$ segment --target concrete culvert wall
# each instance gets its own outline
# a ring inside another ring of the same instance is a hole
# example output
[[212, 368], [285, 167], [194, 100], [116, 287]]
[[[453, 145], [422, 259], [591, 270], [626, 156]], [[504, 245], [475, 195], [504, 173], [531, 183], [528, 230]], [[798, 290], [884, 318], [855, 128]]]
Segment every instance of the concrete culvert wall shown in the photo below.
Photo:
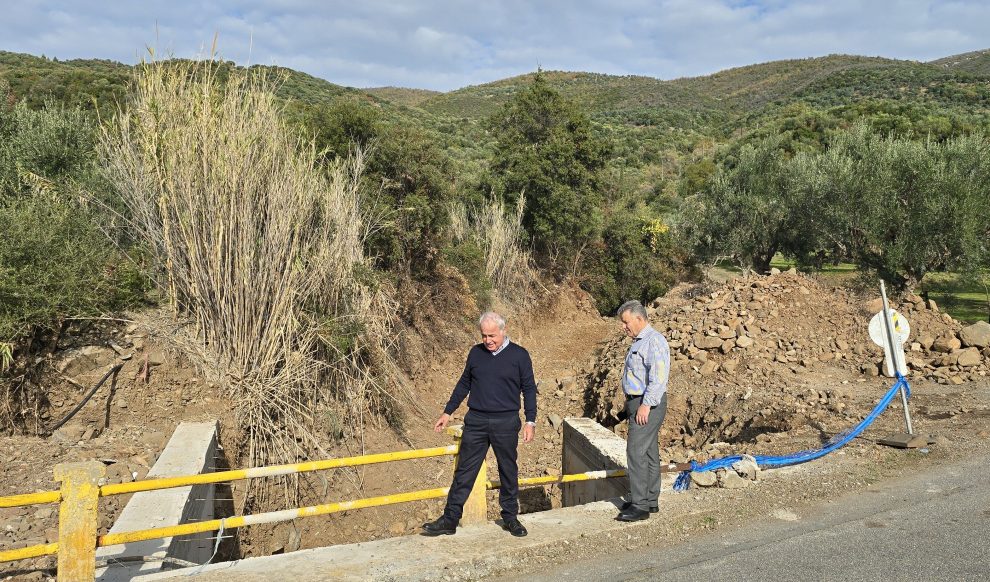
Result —
[[[138, 575], [189, 564], [204, 564], [213, 557], [215, 533], [203, 533], [143, 541], [99, 548], [96, 555], [98, 563], [107, 565], [97, 571], [97, 581], [108, 582], [130, 580]], [[214, 519], [216, 505], [215, 484], [206, 484], [134, 493], [109, 533], [117, 533], [177, 525]], [[217, 422], [180, 423], [155, 464], [149, 472], [147, 478], [181, 477], [214, 471], [218, 453]]]

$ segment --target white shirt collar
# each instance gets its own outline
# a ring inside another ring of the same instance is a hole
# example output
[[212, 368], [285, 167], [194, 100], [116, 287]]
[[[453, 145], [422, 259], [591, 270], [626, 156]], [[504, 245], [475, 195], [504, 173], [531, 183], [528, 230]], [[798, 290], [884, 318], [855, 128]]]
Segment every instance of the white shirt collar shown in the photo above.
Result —
[[510, 344], [510, 340], [508, 336], [506, 336], [501, 346], [493, 352], [491, 352], [493, 356], [497, 355], [502, 351]]

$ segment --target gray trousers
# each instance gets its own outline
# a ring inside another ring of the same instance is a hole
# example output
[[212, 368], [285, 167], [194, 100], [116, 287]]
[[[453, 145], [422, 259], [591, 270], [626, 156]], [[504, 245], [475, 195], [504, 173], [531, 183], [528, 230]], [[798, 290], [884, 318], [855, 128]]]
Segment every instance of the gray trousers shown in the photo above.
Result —
[[667, 395], [664, 394], [659, 405], [652, 408], [649, 415], [648, 422], [644, 425], [639, 425], [635, 420], [636, 413], [642, 402], [642, 397], [634, 397], [626, 400], [626, 409], [628, 424], [627, 451], [627, 474], [630, 485], [630, 502], [637, 508], [645, 511], [652, 507], [658, 507], [658, 499], [660, 491], [660, 466], [658, 436], [659, 430], [665, 417], [667, 405]]

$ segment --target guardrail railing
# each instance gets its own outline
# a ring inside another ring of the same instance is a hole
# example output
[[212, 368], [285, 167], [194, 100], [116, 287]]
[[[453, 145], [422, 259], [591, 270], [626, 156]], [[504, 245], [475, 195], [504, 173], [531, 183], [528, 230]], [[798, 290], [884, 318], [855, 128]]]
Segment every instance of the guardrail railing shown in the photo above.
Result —
[[[99, 485], [99, 480], [105, 476], [105, 466], [98, 462], [56, 464], [54, 471], [55, 479], [61, 482], [60, 490], [0, 497], [0, 508], [59, 502], [58, 542], [0, 551], [0, 563], [58, 554], [57, 576], [58, 582], [92, 580], [95, 576], [95, 548], [140, 541], [237, 528], [243, 526], [278, 522], [350, 510], [445, 497], [450, 487], [438, 488], [247, 515], [121, 533], [97, 535], [99, 497], [196, 485], [217, 483], [432, 457], [454, 456], [456, 463], [461, 437], [460, 427], [451, 427], [447, 433], [455, 438], [455, 444], [441, 447], [385, 453], [176, 477], [150, 479], [128, 483]], [[483, 464], [463, 512], [462, 524], [485, 522], [487, 518], [486, 490], [499, 487], [498, 481], [488, 481], [487, 467]], [[575, 474], [518, 479], [521, 487], [564, 483], [626, 476], [624, 470], [602, 470]], [[686, 466], [670, 464], [661, 466], [662, 472], [684, 470]]]

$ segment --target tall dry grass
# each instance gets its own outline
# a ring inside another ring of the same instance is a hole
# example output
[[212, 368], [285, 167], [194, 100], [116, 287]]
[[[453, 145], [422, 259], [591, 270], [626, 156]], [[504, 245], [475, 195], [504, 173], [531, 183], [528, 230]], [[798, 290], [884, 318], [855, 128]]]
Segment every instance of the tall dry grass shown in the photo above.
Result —
[[455, 241], [473, 240], [484, 252], [485, 262], [485, 274], [491, 283], [494, 290], [502, 299], [514, 303], [525, 303], [531, 291], [540, 285], [530, 252], [524, 246], [524, 229], [522, 225], [525, 196], [519, 196], [515, 210], [510, 213], [501, 199], [493, 198], [477, 209], [469, 210], [462, 202], [455, 202], [450, 209], [451, 232]]
[[107, 175], [124, 200], [133, 230], [159, 257], [158, 282], [177, 317], [190, 322], [187, 346], [223, 383], [237, 418], [248, 463], [255, 466], [291, 462], [307, 457], [327, 444], [321, 418], [335, 415], [360, 435], [366, 412], [395, 412], [394, 398], [386, 388], [396, 368], [389, 354], [395, 308], [386, 290], [367, 284], [363, 242], [370, 226], [363, 213], [359, 181], [365, 162], [360, 151], [326, 172], [317, 166], [318, 155], [310, 143], [301, 142], [284, 122], [269, 79], [253, 73], [223, 71], [213, 59], [193, 62], [150, 62], [139, 66], [134, 91], [127, 108], [103, 134], [101, 151]]

